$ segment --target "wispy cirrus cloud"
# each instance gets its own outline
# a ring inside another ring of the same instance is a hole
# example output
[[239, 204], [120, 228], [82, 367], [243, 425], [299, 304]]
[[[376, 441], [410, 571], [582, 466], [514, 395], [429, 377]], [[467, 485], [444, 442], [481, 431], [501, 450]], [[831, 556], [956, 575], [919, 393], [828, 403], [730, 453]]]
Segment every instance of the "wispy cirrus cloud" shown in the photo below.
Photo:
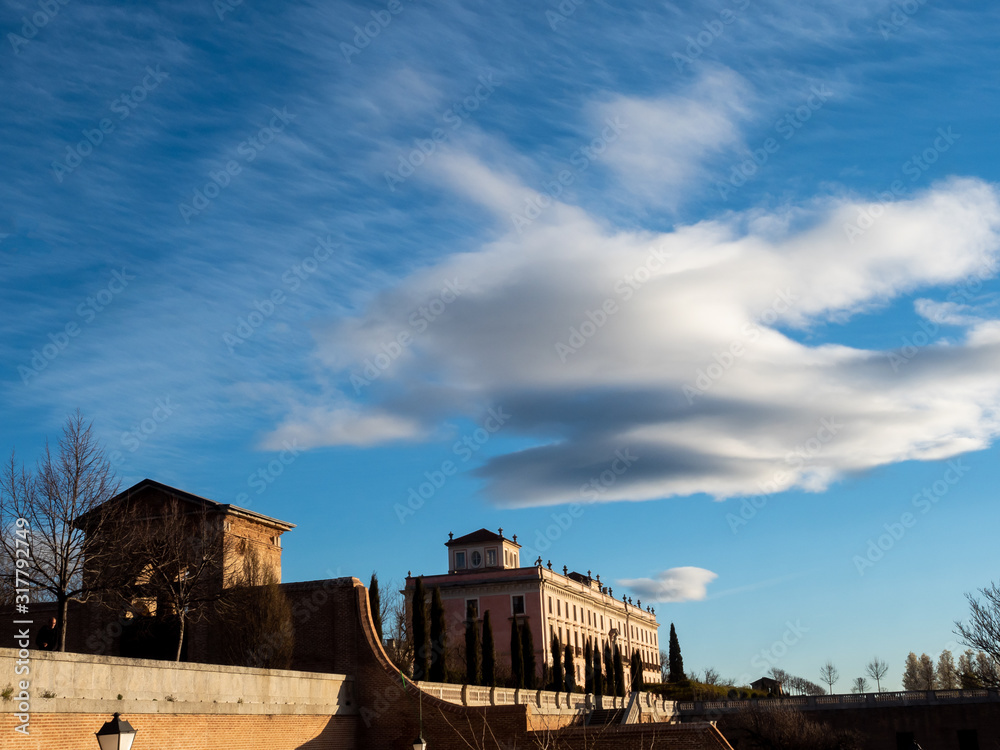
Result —
[[733, 151], [743, 143], [742, 126], [751, 115], [754, 96], [750, 84], [731, 70], [712, 68], [703, 71], [683, 92], [658, 98], [642, 98], [618, 95], [595, 107], [595, 119], [598, 123], [618, 117], [627, 130], [602, 159], [613, 171], [622, 187], [654, 203], [675, 207], [692, 185], [702, 179], [706, 161], [720, 154]]

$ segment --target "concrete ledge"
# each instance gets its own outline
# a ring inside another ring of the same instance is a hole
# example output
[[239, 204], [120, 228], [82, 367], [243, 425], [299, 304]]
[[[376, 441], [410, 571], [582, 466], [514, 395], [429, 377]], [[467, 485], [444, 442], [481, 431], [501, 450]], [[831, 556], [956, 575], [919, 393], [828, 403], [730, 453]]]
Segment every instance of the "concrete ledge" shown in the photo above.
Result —
[[[140, 714], [255, 715], [356, 715], [355, 711], [348, 708], [326, 705], [261, 703], [210, 703], [186, 701], [146, 700], [114, 700], [53, 698], [49, 699], [31, 696], [31, 714], [111, 714], [118, 711], [124, 715]], [[6, 710], [5, 704], [0, 703], [0, 710]]]
[[[238, 714], [353, 714], [357, 712], [353, 677], [309, 672], [184, 663], [54, 652], [30, 652], [27, 661], [19, 656], [19, 650], [2, 648], [0, 652], [0, 689], [9, 684], [19, 689], [20, 680], [28, 679], [32, 711], [48, 713], [85, 713], [121, 710], [135, 713]], [[18, 675], [15, 670], [24, 666], [25, 661], [30, 671]]]

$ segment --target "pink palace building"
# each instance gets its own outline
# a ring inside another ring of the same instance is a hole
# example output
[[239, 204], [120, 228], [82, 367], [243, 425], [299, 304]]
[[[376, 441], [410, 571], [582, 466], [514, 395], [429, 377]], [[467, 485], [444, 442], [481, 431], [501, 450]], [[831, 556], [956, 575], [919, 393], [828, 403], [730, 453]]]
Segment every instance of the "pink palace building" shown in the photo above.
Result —
[[[532, 629], [538, 677], [544, 664], [551, 664], [551, 637], [556, 633], [563, 647], [570, 644], [575, 648], [576, 684], [584, 685], [583, 656], [587, 639], [602, 651], [606, 643], [617, 643], [622, 653], [628, 685], [629, 663], [633, 651], [639, 651], [643, 664], [643, 680], [650, 683], [661, 681], [659, 658], [658, 623], [652, 608], [630, 603], [625, 597], [614, 599], [611, 587], [601, 585], [600, 578], [563, 569], [563, 574], [551, 570], [551, 561], [544, 567], [540, 558], [522, 568], [517, 537], [505, 538], [501, 527], [499, 534], [483, 529], [455, 538], [449, 533], [447, 574], [423, 576], [428, 598], [435, 587], [440, 588], [446, 615], [448, 640], [451, 645], [463, 643], [467, 607], [472, 606], [481, 623], [484, 612], [490, 611], [498, 667], [510, 665], [510, 628], [514, 619]], [[406, 593], [408, 602], [417, 577], [407, 575]]]

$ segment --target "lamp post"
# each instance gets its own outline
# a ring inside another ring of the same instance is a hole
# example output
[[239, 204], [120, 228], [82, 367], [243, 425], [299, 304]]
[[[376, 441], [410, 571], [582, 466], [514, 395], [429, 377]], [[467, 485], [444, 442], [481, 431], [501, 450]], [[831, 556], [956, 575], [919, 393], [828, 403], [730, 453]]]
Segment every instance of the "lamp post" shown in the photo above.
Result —
[[134, 741], [137, 731], [126, 721], [119, 718], [120, 714], [115, 712], [112, 719], [104, 724], [96, 734], [101, 750], [130, 750]]
[[422, 692], [418, 686], [414, 686], [417, 687], [418, 697], [418, 737], [413, 741], [412, 746], [413, 750], [426, 750], [427, 744], [422, 735], [422, 703], [421, 696]]

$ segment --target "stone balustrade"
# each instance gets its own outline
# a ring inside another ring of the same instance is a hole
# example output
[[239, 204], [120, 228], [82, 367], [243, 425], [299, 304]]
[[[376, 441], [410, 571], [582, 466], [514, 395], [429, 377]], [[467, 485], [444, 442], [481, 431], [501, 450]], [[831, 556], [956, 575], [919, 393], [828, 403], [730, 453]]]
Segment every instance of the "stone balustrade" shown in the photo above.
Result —
[[[421, 681], [414, 683], [426, 694], [457, 705], [468, 706], [485, 706], [528, 705], [537, 713], [579, 712], [595, 709], [625, 708], [630, 699], [611, 696], [596, 696], [592, 694], [463, 685]], [[653, 693], [643, 692], [638, 695], [637, 704], [644, 714], [656, 717], [655, 721], [667, 721], [676, 714], [676, 703]]]
[[1000, 702], [1000, 689], [994, 688], [967, 690], [921, 691], [899, 691], [875, 693], [808, 696], [792, 696], [751, 700], [739, 699], [679, 702], [676, 706], [677, 712], [683, 715], [698, 715], [709, 712], [736, 711], [752, 706], [764, 708], [793, 707], [803, 709], [818, 709], [855, 708], [869, 706], [939, 705], [954, 702]]

